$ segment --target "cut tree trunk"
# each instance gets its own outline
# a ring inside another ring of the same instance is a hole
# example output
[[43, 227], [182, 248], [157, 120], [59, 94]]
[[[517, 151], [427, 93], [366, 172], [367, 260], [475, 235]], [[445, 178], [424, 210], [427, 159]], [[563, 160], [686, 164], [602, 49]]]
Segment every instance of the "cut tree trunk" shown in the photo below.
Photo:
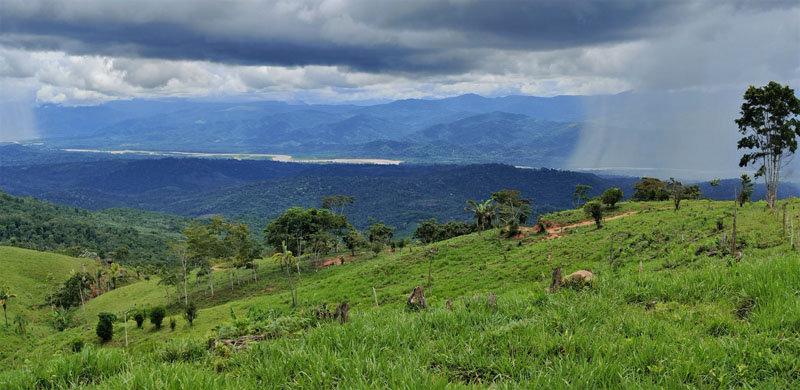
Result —
[[563, 286], [564, 284], [562, 276], [562, 269], [559, 267], [555, 267], [553, 271], [552, 279], [550, 287], [548, 287], [547, 292], [552, 293], [556, 292], [559, 288]]
[[410, 309], [415, 310], [423, 309], [427, 307], [427, 304], [425, 300], [424, 292], [424, 288], [421, 286], [415, 286], [407, 300], [407, 305]]
[[348, 321], [349, 307], [349, 303], [346, 301], [337, 306], [335, 313], [335, 318], [338, 318], [342, 324], [347, 323]]

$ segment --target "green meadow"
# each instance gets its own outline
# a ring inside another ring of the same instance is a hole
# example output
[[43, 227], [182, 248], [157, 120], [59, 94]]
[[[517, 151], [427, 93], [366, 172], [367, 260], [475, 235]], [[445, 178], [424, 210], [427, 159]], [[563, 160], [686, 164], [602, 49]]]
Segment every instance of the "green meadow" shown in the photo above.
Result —
[[[50, 324], [46, 293], [82, 267], [82, 259], [0, 246], [3, 283], [19, 296], [8, 301], [8, 317], [22, 314], [29, 318], [28, 332], [21, 334], [11, 326], [0, 329], [0, 388], [195, 389], [448, 388], [795, 388], [800, 381], [800, 256], [792, 244], [797, 244], [800, 200], [786, 200], [787, 220], [761, 203], [750, 203], [737, 210], [736, 250], [732, 253], [734, 203], [703, 200], [684, 201], [676, 212], [671, 202], [623, 202], [609, 212], [601, 229], [592, 223], [562, 230], [556, 227], [588, 221], [581, 209], [542, 216], [552, 233], [526, 231], [524, 235], [509, 239], [498, 229], [475, 233], [424, 246], [419, 244], [378, 255], [366, 252], [344, 257], [344, 264], [315, 269], [310, 258], [303, 258], [296, 283], [300, 305], [292, 307], [286, 274], [269, 259], [258, 260], [257, 272], [222, 268], [215, 271], [213, 297], [206, 277], [188, 276], [188, 299], [200, 308], [193, 327], [182, 317], [183, 290], [159, 284], [158, 277], [127, 280], [123, 285], [86, 302], [87, 325], [80, 307], [74, 309], [72, 327], [58, 333]], [[598, 279], [583, 288], [563, 288], [552, 294], [546, 292], [554, 267], [561, 267], [565, 275], [580, 269], [591, 271]], [[161, 330], [146, 321], [140, 329], [131, 318], [123, 324], [122, 312], [164, 305], [168, 313]], [[100, 312], [116, 313], [113, 340], [101, 344], [94, 330]], [[325, 303], [330, 309], [345, 301], [351, 306], [347, 323], [320, 317], [315, 312]], [[424, 286], [428, 309], [409, 310], [405, 302], [414, 286]], [[254, 335], [264, 339], [233, 348], [226, 341], [246, 340]], [[80, 352], [71, 350], [76, 339], [86, 343]], [[489, 294], [496, 294], [496, 305], [489, 305]], [[172, 318], [178, 323], [173, 331], [168, 325]]]

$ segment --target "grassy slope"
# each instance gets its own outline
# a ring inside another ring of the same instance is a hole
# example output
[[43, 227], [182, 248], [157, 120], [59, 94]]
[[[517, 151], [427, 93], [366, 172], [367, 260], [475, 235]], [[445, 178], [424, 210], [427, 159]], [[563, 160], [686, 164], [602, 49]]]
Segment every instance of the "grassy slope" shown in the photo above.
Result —
[[[8, 309], [8, 317], [11, 327], [14, 316], [21, 314], [29, 320], [28, 330], [30, 335], [24, 337], [4, 327], [0, 328], [0, 358], [4, 358], [21, 345], [35, 343], [37, 339], [52, 334], [52, 329], [44, 323], [50, 319], [50, 311], [46, 304], [46, 297], [49, 292], [54, 290], [67, 279], [72, 271], [80, 272], [84, 262], [89, 270], [94, 267], [93, 262], [56, 254], [40, 252], [24, 249], [0, 246], [0, 268], [2, 272], [1, 284], [6, 286], [18, 297], [10, 299], [7, 305]], [[52, 275], [52, 279], [48, 282], [48, 275]]]
[[[674, 213], [669, 203], [623, 204], [617, 212], [639, 210], [638, 214], [608, 222], [602, 230], [584, 225], [553, 241], [532, 234], [521, 241], [498, 240], [496, 231], [461, 237], [433, 245], [439, 249], [433, 260], [433, 292], [427, 295], [432, 308], [428, 313], [409, 313], [399, 308], [412, 287], [427, 281], [426, 247], [409, 250], [303, 274], [299, 289], [303, 308], [326, 302], [351, 301], [353, 322], [347, 326], [326, 325], [291, 338], [261, 343], [249, 352], [222, 359], [203, 352], [196, 362], [163, 363], [163, 355], [144, 352], [163, 349], [163, 342], [185, 336], [204, 337], [213, 327], [228, 321], [231, 308], [240, 315], [252, 305], [289, 313], [285, 279], [276, 266], [263, 262], [258, 281], [230, 290], [227, 271], [216, 271], [217, 293], [214, 298], [194, 290], [191, 298], [202, 307], [194, 330], [180, 321], [177, 332], [134, 329], [133, 321], [128, 324], [133, 354], [104, 348], [73, 356], [65, 352], [66, 342], [77, 334], [90, 340], [94, 331], [76, 328], [44, 339], [35, 349], [22, 351], [17, 357], [44, 362], [0, 378], [12, 384], [58, 372], [59, 367], [76, 364], [98, 371], [86, 378], [108, 388], [126, 387], [126, 381], [153, 388], [180, 380], [200, 388], [251, 386], [281, 383], [290, 387], [367, 387], [376, 383], [409, 388], [450, 384], [481, 384], [568, 387], [670, 387], [684, 384], [697, 387], [758, 385], [781, 388], [800, 377], [796, 356], [800, 351], [800, 306], [795, 296], [800, 289], [800, 269], [796, 252], [790, 250], [775, 218], [756, 203], [741, 210], [739, 238], [746, 256], [739, 264], [730, 258], [708, 257], [701, 249], [715, 246], [723, 232], [717, 231], [717, 220], [730, 232], [731, 202], [691, 201]], [[91, 314], [165, 303], [164, 289], [152, 281], [128, 285], [89, 302], [87, 309]], [[545, 296], [551, 267], [562, 266], [566, 272], [588, 268], [600, 278], [596, 288], [580, 292], [568, 291]], [[499, 294], [498, 308], [487, 311], [484, 302], [489, 291]], [[580, 220], [580, 212], [572, 211], [550, 217], [558, 221]], [[118, 323], [112, 347], [124, 343], [122, 325]], [[615, 236], [615, 265], [608, 265], [611, 235]], [[443, 309], [445, 299], [456, 298], [456, 311], [448, 312]], [[750, 303], [756, 304], [744, 320], [735, 315]], [[371, 287], [378, 289], [381, 308], [374, 309]], [[69, 355], [51, 364], [46, 360], [54, 354]], [[94, 360], [119, 363], [106, 368]], [[643, 261], [644, 274], [638, 274], [638, 262]], [[220, 366], [221, 374], [214, 373], [209, 365]], [[481, 303], [465, 306], [474, 296]], [[107, 378], [121, 368], [122, 374]]]

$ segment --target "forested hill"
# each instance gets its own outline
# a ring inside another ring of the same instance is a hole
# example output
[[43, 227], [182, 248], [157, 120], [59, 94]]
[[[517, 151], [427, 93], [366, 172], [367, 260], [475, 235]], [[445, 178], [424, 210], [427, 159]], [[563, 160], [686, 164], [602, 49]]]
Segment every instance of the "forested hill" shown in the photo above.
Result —
[[549, 169], [521, 169], [506, 165], [492, 164], [459, 166], [447, 165], [411, 165], [389, 166], [334, 164], [301, 164], [266, 161], [244, 161], [186, 158], [159, 159], [133, 160], [122, 159], [98, 162], [81, 162], [45, 165], [4, 167], [0, 180], [0, 188], [15, 195], [32, 196], [60, 204], [91, 209], [115, 207], [130, 207], [195, 217], [217, 214], [246, 219], [256, 231], [291, 206], [320, 207], [320, 198], [332, 195], [351, 195], [357, 198], [355, 204], [345, 211], [351, 222], [361, 230], [377, 219], [396, 227], [399, 235], [410, 235], [419, 219], [435, 218], [441, 221], [456, 220], [467, 221], [471, 217], [464, 209], [466, 200], [488, 199], [493, 192], [503, 189], [520, 189], [523, 197], [531, 198], [534, 215], [572, 207], [572, 194], [577, 183], [593, 186], [592, 195], [598, 195], [608, 187], [620, 187], [630, 196], [634, 178], [603, 178], [596, 175]]
[[82, 209], [55, 205], [30, 198], [16, 197], [0, 191], [0, 244], [44, 251], [54, 251], [77, 256], [87, 250], [105, 258], [121, 248], [127, 249], [127, 256], [118, 256], [117, 260], [124, 264], [157, 264], [167, 261], [167, 242], [179, 239], [181, 230], [188, 224], [189, 218], [131, 209], [109, 209], [98, 211], [89, 211]]

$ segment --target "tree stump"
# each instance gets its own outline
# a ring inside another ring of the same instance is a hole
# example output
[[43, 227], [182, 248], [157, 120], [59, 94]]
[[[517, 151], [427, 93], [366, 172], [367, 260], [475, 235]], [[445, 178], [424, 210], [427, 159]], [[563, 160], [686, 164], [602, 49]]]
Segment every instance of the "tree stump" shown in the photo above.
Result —
[[329, 311], [327, 307], [327, 303], [323, 303], [320, 307], [314, 310], [313, 313], [317, 319], [317, 320], [322, 321], [328, 320], [331, 316], [331, 312]]
[[448, 299], [446, 302], [446, 308], [448, 311], [452, 311], [453, 309], [453, 301], [452, 299]]
[[340, 320], [342, 324], [348, 322], [349, 307], [349, 303], [346, 301], [337, 306], [334, 316], [334, 317], [339, 319]]
[[488, 300], [488, 306], [491, 308], [496, 306], [496, 301], [497, 297], [494, 293], [490, 293]]
[[425, 300], [424, 293], [424, 288], [421, 286], [415, 286], [407, 300], [407, 305], [409, 309], [416, 310], [427, 308], [427, 304]]
[[548, 287], [546, 291], [549, 293], [553, 293], [557, 291], [561, 287], [564, 285], [562, 277], [562, 271], [560, 267], [557, 267], [553, 269], [552, 281], [550, 287]]

